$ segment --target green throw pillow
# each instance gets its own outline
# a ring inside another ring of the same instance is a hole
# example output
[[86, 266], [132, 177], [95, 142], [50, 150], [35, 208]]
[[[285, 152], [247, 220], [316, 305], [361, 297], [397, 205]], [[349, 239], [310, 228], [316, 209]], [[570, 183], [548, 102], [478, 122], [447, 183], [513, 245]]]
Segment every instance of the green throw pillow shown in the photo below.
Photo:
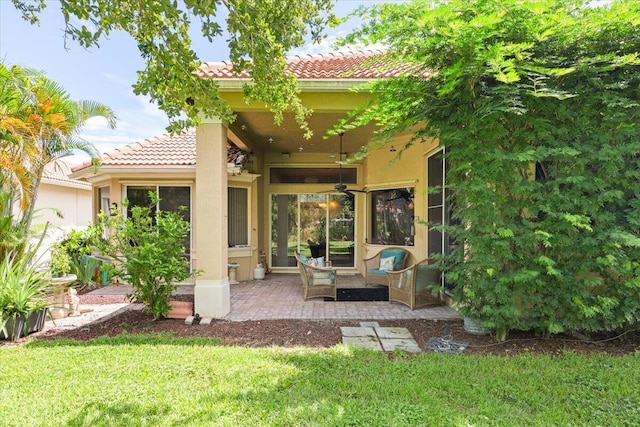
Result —
[[394, 271], [395, 257], [391, 256], [390, 257], [382, 258], [380, 259], [380, 263], [379, 270], [384, 271]]

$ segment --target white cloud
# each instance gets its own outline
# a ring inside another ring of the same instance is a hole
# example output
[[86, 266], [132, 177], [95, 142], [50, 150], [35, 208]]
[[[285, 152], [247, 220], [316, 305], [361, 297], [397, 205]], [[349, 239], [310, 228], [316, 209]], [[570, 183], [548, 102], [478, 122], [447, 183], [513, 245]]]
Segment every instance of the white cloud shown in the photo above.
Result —
[[150, 97], [146, 96], [137, 96], [132, 92], [129, 94], [134, 96], [137, 103], [141, 108], [144, 113], [150, 116], [161, 118], [165, 121], [167, 120], [165, 113], [161, 110], [159, 108], [156, 104], [150, 101]]
[[[99, 117], [89, 119], [81, 130], [79, 137], [93, 144], [100, 153], [106, 153], [126, 145], [165, 134], [168, 121], [165, 114], [155, 104], [149, 103], [149, 97], [137, 96], [129, 89], [123, 99], [120, 106], [113, 109], [117, 118], [116, 129], [110, 129], [107, 125], [106, 119]], [[82, 153], [78, 153], [64, 159], [71, 164], [78, 164], [88, 160], [88, 156]]]
[[106, 80], [120, 85], [125, 85], [123, 86], [129, 87], [131, 83], [129, 80], [122, 76], [110, 73], [102, 73]]
[[92, 117], [85, 122], [82, 128], [83, 132], [88, 132], [99, 131], [104, 129], [108, 129], [107, 119], [102, 117]]

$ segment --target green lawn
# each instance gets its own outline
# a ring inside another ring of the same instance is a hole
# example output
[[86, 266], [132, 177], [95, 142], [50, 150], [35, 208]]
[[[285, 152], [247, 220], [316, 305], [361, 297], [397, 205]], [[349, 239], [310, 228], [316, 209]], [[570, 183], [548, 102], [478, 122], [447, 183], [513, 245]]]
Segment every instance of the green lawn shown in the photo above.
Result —
[[196, 426], [211, 425], [234, 426], [403, 426], [424, 425], [443, 426], [636, 425], [640, 419], [640, 356], [613, 357], [581, 355], [492, 357], [458, 356], [424, 353], [413, 357], [398, 352], [391, 359], [387, 354], [339, 346], [327, 350], [271, 348], [261, 349], [221, 346], [212, 340], [130, 335], [84, 343], [65, 341], [32, 343], [25, 346], [0, 348], [0, 426]]

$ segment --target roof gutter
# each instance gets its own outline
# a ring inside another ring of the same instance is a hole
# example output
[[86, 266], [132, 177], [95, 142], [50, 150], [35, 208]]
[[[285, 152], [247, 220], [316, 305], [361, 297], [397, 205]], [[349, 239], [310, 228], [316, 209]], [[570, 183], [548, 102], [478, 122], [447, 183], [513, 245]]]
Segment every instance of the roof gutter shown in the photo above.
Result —
[[[298, 79], [299, 88], [303, 91], [308, 92], [350, 92], [352, 89], [369, 82], [374, 81], [370, 79]], [[218, 79], [219, 89], [220, 92], [241, 92], [244, 85], [252, 81], [249, 79]]]

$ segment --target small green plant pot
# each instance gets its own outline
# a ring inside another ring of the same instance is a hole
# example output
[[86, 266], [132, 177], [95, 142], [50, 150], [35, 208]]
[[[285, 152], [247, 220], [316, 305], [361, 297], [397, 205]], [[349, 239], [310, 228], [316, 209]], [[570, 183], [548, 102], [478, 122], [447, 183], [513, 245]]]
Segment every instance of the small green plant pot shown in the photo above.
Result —
[[47, 308], [43, 308], [43, 309], [36, 311], [30, 313], [29, 318], [29, 323], [27, 333], [29, 334], [40, 331], [44, 328], [45, 323], [47, 315]]
[[480, 335], [485, 335], [489, 333], [489, 332], [480, 322], [468, 317], [464, 317], [464, 330], [470, 333]]
[[0, 339], [7, 339], [13, 341], [20, 339], [25, 333], [25, 325], [26, 319], [22, 316], [17, 316], [15, 317], [10, 317], [7, 321], [2, 329], [0, 329]]

